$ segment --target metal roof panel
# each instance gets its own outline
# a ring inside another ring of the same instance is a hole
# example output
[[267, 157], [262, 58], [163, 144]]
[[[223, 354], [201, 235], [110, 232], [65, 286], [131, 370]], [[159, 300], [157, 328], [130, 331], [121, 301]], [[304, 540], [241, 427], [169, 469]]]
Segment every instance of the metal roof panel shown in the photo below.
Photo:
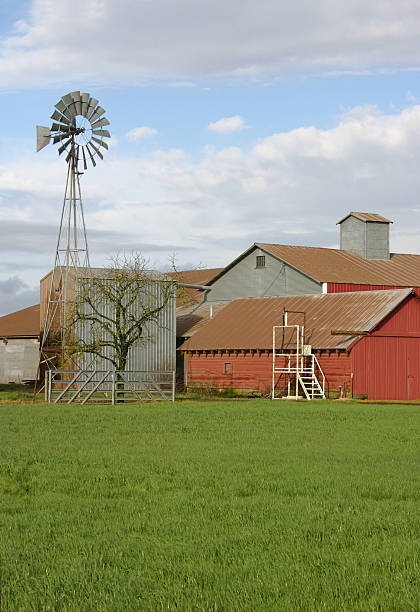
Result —
[[[413, 292], [412, 289], [343, 293], [288, 297], [251, 298], [236, 300], [229, 303], [211, 320], [182, 345], [182, 350], [270, 349], [272, 345], [272, 325], [282, 325], [283, 310], [305, 312], [306, 317], [305, 330], [305, 342], [317, 349], [338, 349], [346, 348], [356, 339], [358, 335], [331, 335], [332, 330], [368, 332], [372, 329]], [[302, 316], [289, 314], [289, 324], [302, 324]]]

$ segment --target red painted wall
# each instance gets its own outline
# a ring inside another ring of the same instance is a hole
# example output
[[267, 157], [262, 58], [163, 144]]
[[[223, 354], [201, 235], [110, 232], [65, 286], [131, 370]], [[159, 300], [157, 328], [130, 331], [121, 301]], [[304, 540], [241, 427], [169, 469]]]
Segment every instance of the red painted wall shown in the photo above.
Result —
[[[192, 387], [215, 388], [219, 389], [228, 388], [248, 390], [254, 390], [262, 392], [270, 392], [272, 385], [272, 352], [265, 352], [249, 351], [236, 354], [232, 351], [216, 352], [203, 352], [186, 353], [186, 387]], [[345, 384], [349, 392], [351, 387], [352, 357], [342, 350], [340, 351], [324, 351], [315, 353], [326, 377], [326, 390], [334, 391]], [[284, 388], [287, 383], [286, 375], [281, 376], [277, 374], [277, 388]], [[225, 374], [225, 363], [231, 363], [231, 374]]]
[[354, 394], [366, 394], [371, 399], [420, 399], [420, 301], [414, 297], [410, 297], [378, 326], [370, 336], [364, 338], [354, 346], [352, 351], [354, 368]]
[[[272, 356], [267, 352], [258, 354], [256, 351], [236, 354], [227, 351], [213, 353], [207, 352], [186, 353], [186, 387], [218, 388], [220, 389], [227, 388], [254, 390], [265, 392], [272, 387]], [[231, 374], [225, 374], [225, 363], [231, 363]]]
[[[327, 283], [327, 293], [340, 293], [344, 292], [365, 291], [389, 290], [411, 288], [406, 286], [399, 286], [377, 285], [351, 284], [352, 283]], [[413, 287], [418, 295], [420, 295], [420, 287]]]

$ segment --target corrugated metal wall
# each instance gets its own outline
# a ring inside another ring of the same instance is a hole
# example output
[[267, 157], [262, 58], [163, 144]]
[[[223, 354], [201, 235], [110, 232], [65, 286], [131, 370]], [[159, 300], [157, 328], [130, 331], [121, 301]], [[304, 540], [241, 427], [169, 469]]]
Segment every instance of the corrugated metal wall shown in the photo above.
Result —
[[[129, 350], [127, 370], [148, 371], [174, 371], [176, 367], [176, 302], [175, 297], [171, 297], [166, 306], [160, 313], [157, 322], [150, 322], [145, 325], [143, 331], [143, 338], [152, 338], [144, 342], [138, 342]], [[162, 293], [162, 281], [151, 281], [147, 287], [148, 298], [140, 296], [130, 307], [130, 312], [141, 311], [143, 299], [155, 300], [158, 304]], [[79, 361], [81, 368], [86, 369], [113, 370], [113, 365], [109, 360], [87, 355]], [[88, 340], [91, 333], [91, 327], [90, 323], [78, 324], [76, 332], [81, 339]], [[115, 315], [112, 304], [103, 304], [101, 312], [112, 319]], [[108, 348], [106, 354], [110, 356], [112, 349]], [[104, 331], [101, 338], [105, 338]]]

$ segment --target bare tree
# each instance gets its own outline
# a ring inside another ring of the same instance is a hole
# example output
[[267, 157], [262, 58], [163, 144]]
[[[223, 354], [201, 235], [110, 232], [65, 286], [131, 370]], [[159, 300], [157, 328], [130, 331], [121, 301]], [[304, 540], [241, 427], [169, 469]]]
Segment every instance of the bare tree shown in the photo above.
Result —
[[117, 371], [122, 372], [126, 369], [129, 352], [131, 348], [154, 340], [153, 330], [161, 324], [161, 314], [171, 299], [175, 299], [177, 281], [159, 272], [147, 270], [148, 261], [139, 253], [128, 257], [115, 257], [109, 267], [99, 270], [89, 270], [84, 277], [78, 279], [75, 289], [75, 296], [68, 309], [66, 332], [66, 346], [68, 355], [74, 357], [89, 354], [109, 361]]

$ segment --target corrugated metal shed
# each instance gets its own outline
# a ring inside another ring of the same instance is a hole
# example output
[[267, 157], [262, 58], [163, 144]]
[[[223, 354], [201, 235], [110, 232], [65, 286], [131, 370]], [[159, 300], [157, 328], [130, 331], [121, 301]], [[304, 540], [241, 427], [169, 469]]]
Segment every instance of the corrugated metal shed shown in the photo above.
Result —
[[22, 309], [7, 315], [0, 317], [0, 338], [38, 338], [40, 334], [40, 304]]
[[257, 248], [262, 248], [306, 275], [320, 282], [330, 282], [394, 286], [420, 287], [420, 255], [391, 253], [389, 260], [368, 260], [344, 250], [315, 247], [310, 247], [256, 243]]
[[[181, 350], [272, 349], [272, 325], [282, 325], [282, 310], [305, 312], [306, 317], [305, 328], [305, 342], [315, 349], [345, 349], [358, 337], [354, 335], [332, 335], [331, 330], [342, 331], [367, 332], [380, 322], [412, 293], [411, 289], [385, 291], [314, 295], [283, 298], [256, 298], [236, 300], [230, 303], [214, 318], [182, 345]], [[296, 315], [294, 320], [292, 314], [289, 318], [289, 324], [302, 324], [302, 318]]]
[[[174, 371], [176, 364], [176, 322], [175, 318], [176, 312], [175, 295], [168, 300], [164, 309], [159, 313], [157, 321], [149, 320], [143, 326], [143, 335], [144, 341], [139, 341], [132, 345], [129, 351], [126, 370], [145, 371]], [[147, 272], [148, 277], [137, 298], [131, 305], [129, 311], [133, 313], [141, 311], [144, 304], [161, 304], [162, 288], [167, 279], [160, 271], [151, 270]], [[87, 369], [112, 370], [109, 360], [99, 357], [94, 357], [88, 354], [80, 358], [80, 365]], [[76, 331], [77, 336], [84, 341], [89, 342], [92, 324], [89, 322], [77, 324]], [[100, 313], [109, 317], [110, 321], [115, 320], [115, 303], [103, 301], [100, 305]], [[114, 281], [106, 277], [107, 269], [89, 269], [83, 273], [84, 278], [94, 275], [102, 276], [105, 281], [112, 285]], [[105, 349], [103, 354], [112, 356], [113, 348]], [[107, 338], [107, 333], [102, 327], [100, 332], [103, 339]], [[111, 322], [110, 325], [111, 329], [115, 327]], [[88, 312], [90, 307], [86, 306]], [[129, 294], [126, 299], [130, 299]]]

